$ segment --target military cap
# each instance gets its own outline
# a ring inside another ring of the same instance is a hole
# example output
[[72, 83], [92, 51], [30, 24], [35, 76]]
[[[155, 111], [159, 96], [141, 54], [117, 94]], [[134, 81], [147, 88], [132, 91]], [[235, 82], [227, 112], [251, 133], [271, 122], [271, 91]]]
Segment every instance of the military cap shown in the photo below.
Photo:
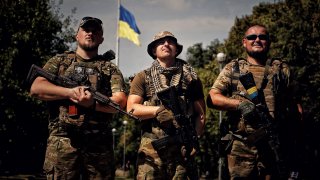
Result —
[[83, 17], [79, 25], [79, 29], [80, 27], [84, 28], [89, 27], [93, 27], [97, 29], [98, 30], [102, 30], [102, 21], [100, 19], [93, 17], [86, 16], [88, 17]]
[[153, 49], [154, 49], [157, 42], [162, 39], [165, 38], [169, 37], [170, 38], [174, 39], [176, 43], [177, 48], [177, 52], [176, 56], [177, 56], [182, 52], [183, 46], [178, 43], [176, 38], [171, 32], [167, 31], [162, 31], [158, 33], [154, 36], [154, 37], [151, 43], [148, 45], [147, 50], [148, 54], [154, 59], [156, 59], [156, 57], [153, 53]]

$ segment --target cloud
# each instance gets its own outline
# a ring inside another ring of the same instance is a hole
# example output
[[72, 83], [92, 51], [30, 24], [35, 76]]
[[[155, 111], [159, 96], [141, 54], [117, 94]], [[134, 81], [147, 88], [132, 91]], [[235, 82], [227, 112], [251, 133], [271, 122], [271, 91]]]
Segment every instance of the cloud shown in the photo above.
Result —
[[162, 1], [156, 0], [148, 0], [150, 1], [146, 1], [148, 5], [161, 8], [165, 8], [170, 10], [179, 11], [187, 10], [191, 8], [192, 6], [192, 0], [160, 0]]
[[160, 31], [159, 27], [163, 26], [163, 30], [167, 28], [170, 31], [192, 32], [198, 32], [198, 33], [210, 31], [220, 31], [229, 30], [230, 26], [231, 24], [232, 26], [233, 21], [232, 19], [228, 19], [221, 17], [222, 18], [202, 17], [188, 17], [190, 18], [180, 19], [169, 19], [149, 20], [142, 22], [142, 27], [148, 27], [148, 31], [152, 31], [155, 32]]

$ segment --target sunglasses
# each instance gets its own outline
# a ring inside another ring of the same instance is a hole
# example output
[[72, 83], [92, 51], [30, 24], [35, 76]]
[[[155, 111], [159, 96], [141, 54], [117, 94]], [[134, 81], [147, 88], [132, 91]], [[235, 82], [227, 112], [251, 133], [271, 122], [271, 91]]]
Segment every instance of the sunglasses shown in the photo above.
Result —
[[157, 39], [157, 44], [164, 44], [166, 41], [170, 44], [177, 44], [177, 40], [173, 38], [169, 37], [166, 37], [162, 38], [158, 40]]
[[255, 35], [257, 34], [253, 34], [246, 36], [246, 39], [249, 40], [256, 40], [257, 38], [257, 37], [261, 40], [269, 40], [269, 36], [267, 34], [263, 34]]

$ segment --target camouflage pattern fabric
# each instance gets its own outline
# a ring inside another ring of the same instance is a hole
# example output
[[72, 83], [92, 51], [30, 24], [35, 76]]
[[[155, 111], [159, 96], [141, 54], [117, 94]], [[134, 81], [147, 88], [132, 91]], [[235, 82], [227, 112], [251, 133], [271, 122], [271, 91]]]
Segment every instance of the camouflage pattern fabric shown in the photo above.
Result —
[[44, 165], [44, 169], [47, 175], [47, 180], [58, 179], [103, 179], [110, 180], [114, 179], [115, 175], [115, 171], [114, 156], [111, 143], [109, 143], [112, 137], [104, 137], [99, 134], [86, 140], [88, 144], [83, 144], [86, 148], [75, 148], [71, 139], [67, 137], [49, 136], [47, 143], [47, 147]]
[[[54, 105], [49, 106], [50, 115], [49, 120], [49, 137], [47, 141], [47, 146], [44, 167], [48, 179], [114, 179], [115, 175], [115, 169], [111, 128], [109, 123], [112, 119], [113, 115], [108, 113], [96, 112], [90, 109], [78, 107], [77, 115], [70, 115], [70, 101], [66, 100], [57, 101], [49, 102]], [[89, 62], [85, 61], [79, 56], [75, 56], [75, 61], [66, 60], [67, 56], [61, 55], [52, 58], [45, 64], [44, 69], [53, 74], [66, 75], [74, 70], [76, 64], [95, 69], [100, 73], [109, 77], [108, 81], [101, 81], [102, 87], [108, 86], [112, 93], [117, 92], [124, 91], [125, 87], [123, 77], [118, 68], [112, 63], [107, 61], [103, 61], [98, 58], [90, 60]], [[64, 68], [63, 72], [60, 70]]]
[[[259, 144], [259, 148], [256, 146], [248, 146], [241, 141], [235, 139], [231, 148], [231, 152], [227, 155], [228, 163], [229, 174], [231, 179], [235, 179], [241, 177], [243, 177], [251, 179], [255, 179], [259, 177], [263, 177], [268, 174], [270, 174], [276, 169], [272, 166], [273, 160], [273, 155], [268, 145], [264, 143]], [[263, 149], [263, 151], [258, 151], [258, 149]]]
[[[183, 162], [180, 150], [178, 146], [173, 146], [165, 150], [165, 152], [161, 155], [161, 159], [158, 153], [153, 149], [151, 142], [155, 139], [150, 137], [150, 134], [145, 133], [141, 140], [140, 147], [138, 153], [138, 171], [136, 176], [137, 180], [146, 180], [150, 179], [165, 180], [169, 179], [176, 180], [183, 180], [187, 179], [189, 173], [187, 170], [188, 168], [184, 161]], [[195, 162], [192, 163], [188, 165], [189, 166], [195, 166]]]
[[[153, 166], [145, 163], [145, 164], [138, 165], [138, 169], [137, 180], [155, 180], [153, 179], [160, 180], [168, 180], [168, 178], [170, 179], [175, 180], [184, 180], [188, 179], [187, 176], [185, 167], [178, 165], [173, 166], [172, 164], [168, 164], [166, 170], [162, 169], [158, 170]], [[171, 178], [169, 178], [169, 177], [173, 177]]]
[[[259, 176], [262, 176], [274, 170], [271, 164], [273, 157], [272, 152], [267, 144], [262, 143], [259, 148], [255, 146], [250, 147], [242, 142], [238, 140], [234, 140], [231, 149], [230, 153], [228, 155], [228, 167], [231, 179], [234, 179], [240, 177], [251, 178], [255, 179]], [[242, 100], [246, 100], [244, 97], [237, 95], [241, 92], [246, 92], [245, 88], [242, 85], [238, 79], [234, 80], [234, 74], [233, 69], [235, 61], [232, 61], [226, 65], [214, 83], [212, 87], [213, 89], [217, 89], [225, 95], [231, 95], [231, 98]], [[263, 90], [266, 102], [271, 116], [274, 116], [275, 108], [275, 98], [272, 90], [273, 86], [273, 75], [280, 69], [272, 65], [268, 70], [268, 81], [265, 88]], [[265, 67], [250, 64], [244, 60], [240, 60], [239, 63], [240, 72], [246, 72], [248, 71], [252, 73], [258, 89], [261, 87], [262, 83], [265, 73]], [[252, 133], [256, 130], [254, 124], [251, 124], [243, 119], [239, 115], [236, 128], [233, 133], [236, 134], [240, 134], [244, 137]], [[234, 82], [238, 82], [235, 90], [231, 90]]]

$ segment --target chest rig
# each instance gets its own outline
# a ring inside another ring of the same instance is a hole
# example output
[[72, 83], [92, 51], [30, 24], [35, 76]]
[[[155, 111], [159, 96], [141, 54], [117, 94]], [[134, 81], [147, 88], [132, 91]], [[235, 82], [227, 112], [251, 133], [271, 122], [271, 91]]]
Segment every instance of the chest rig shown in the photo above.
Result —
[[288, 65], [279, 58], [268, 59], [265, 66], [258, 66], [250, 64], [246, 60], [242, 58], [237, 59], [232, 61], [233, 65], [232, 68], [231, 83], [231, 87], [229, 90], [229, 95], [236, 99], [242, 100], [247, 98], [248, 94], [242, 84], [240, 83], [239, 78], [240, 74], [244, 74], [249, 71], [254, 74], [254, 80], [256, 84], [259, 94], [262, 94], [263, 99], [262, 100], [268, 108], [270, 115], [276, 119], [281, 116], [281, 111], [283, 111], [282, 105], [285, 101], [285, 95], [288, 89], [289, 83], [290, 71]]
[[[145, 75], [145, 95], [144, 99], [145, 99], [144, 105], [150, 105], [157, 106], [162, 104], [157, 95], [157, 92], [159, 92], [159, 84], [164, 83], [160, 81], [167, 81], [167, 87], [163, 87], [162, 91], [163, 90], [174, 87], [176, 90], [179, 101], [179, 105], [181, 110], [186, 117], [190, 117], [193, 113], [193, 107], [191, 97], [190, 87], [193, 79], [190, 75], [191, 71], [188, 66], [184, 61], [178, 59], [179, 63], [178, 68], [175, 73], [170, 75], [166, 74], [166, 80], [160, 78], [156, 78], [159, 74], [166, 73], [166, 72], [159, 71], [153, 66], [149, 68], [144, 71]], [[157, 126], [157, 121], [153, 120], [151, 124], [146, 124], [144, 130], [151, 132], [150, 126]]]
[[[89, 86], [105, 95], [110, 96], [112, 95], [110, 82], [111, 76], [110, 62], [106, 60], [101, 56], [97, 56], [96, 58], [86, 61], [84, 61], [73, 52], [68, 52], [60, 55], [60, 61], [58, 65], [58, 75], [63, 76], [75, 82], [80, 86]], [[86, 108], [77, 105], [67, 100], [59, 108], [59, 120], [65, 123], [74, 125], [81, 126], [85, 119], [92, 115], [91, 119], [97, 118], [100, 113], [94, 113]]]
[[67, 77], [73, 80], [79, 84], [79, 85], [90, 86], [94, 89], [108, 96], [111, 96], [110, 77], [111, 79], [111, 69], [110, 62], [106, 60], [105, 61], [101, 55], [87, 62], [77, 60], [76, 54], [72, 52], [62, 55], [62, 59], [59, 65], [58, 75]]
[[181, 109], [186, 113], [190, 102], [191, 100], [191, 93], [189, 89], [194, 78], [190, 76], [190, 71], [188, 68], [187, 64], [183, 61], [178, 59], [179, 63], [180, 63], [178, 69], [177, 69], [175, 74], [167, 75], [166, 72], [158, 71], [156, 70], [152, 67], [145, 70], [145, 96], [147, 97], [143, 97], [152, 105], [161, 105], [158, 98], [157, 97], [157, 92], [160, 90], [157, 87], [161, 80], [159, 79], [155, 78], [159, 74], [165, 74], [164, 77], [165, 75], [166, 79], [161, 81], [167, 81], [167, 87], [163, 87], [162, 91], [163, 90], [173, 86], [177, 89], [178, 95], [179, 96]]

